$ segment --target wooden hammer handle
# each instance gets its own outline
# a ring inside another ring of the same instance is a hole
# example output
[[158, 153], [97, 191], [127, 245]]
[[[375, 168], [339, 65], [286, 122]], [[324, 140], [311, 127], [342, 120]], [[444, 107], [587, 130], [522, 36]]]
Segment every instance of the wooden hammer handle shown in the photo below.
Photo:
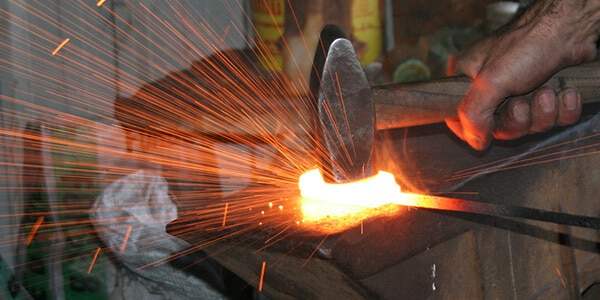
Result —
[[[442, 122], [446, 119], [456, 117], [459, 103], [471, 87], [471, 79], [465, 76], [457, 76], [434, 80], [412, 83], [405, 83], [377, 86], [372, 88], [375, 103], [376, 117], [376, 128], [379, 130], [437, 123]], [[557, 91], [565, 87], [574, 87], [580, 92], [583, 103], [600, 102], [600, 61], [588, 63], [563, 69], [551, 77], [545, 84], [553, 88]]]

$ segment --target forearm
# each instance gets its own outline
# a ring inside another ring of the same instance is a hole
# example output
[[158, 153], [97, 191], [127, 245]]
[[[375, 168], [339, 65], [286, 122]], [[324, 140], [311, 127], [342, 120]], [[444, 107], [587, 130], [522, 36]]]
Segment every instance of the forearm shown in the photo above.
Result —
[[528, 27], [537, 34], [551, 38], [556, 41], [556, 49], [551, 49], [554, 51], [559, 51], [560, 59], [562, 65], [571, 65], [594, 59], [595, 51], [591, 51], [592, 46], [594, 48], [600, 32], [600, 0], [538, 0], [531, 5], [527, 11], [517, 20], [512, 25], [513, 29]]

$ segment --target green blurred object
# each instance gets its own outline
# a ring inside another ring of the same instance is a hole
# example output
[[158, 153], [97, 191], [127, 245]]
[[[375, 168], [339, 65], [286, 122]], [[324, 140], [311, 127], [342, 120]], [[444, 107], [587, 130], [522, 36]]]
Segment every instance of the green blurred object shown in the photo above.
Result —
[[[22, 277], [16, 279], [33, 299], [51, 299], [53, 294], [60, 293], [67, 299], [80, 299], [103, 300], [108, 299], [108, 287], [106, 282], [108, 258], [89, 218], [88, 211], [100, 191], [96, 170], [97, 162], [95, 153], [87, 133], [91, 131], [88, 127], [51, 127], [47, 135], [52, 138], [45, 144], [36, 141], [45, 139], [42, 133], [41, 124], [33, 123], [28, 125], [26, 132], [31, 136], [38, 136], [42, 139], [33, 138], [25, 142], [31, 144], [26, 155], [25, 172], [30, 175], [27, 179], [23, 205], [24, 213], [20, 226], [23, 239], [24, 262]], [[49, 190], [44, 178], [51, 175], [56, 186]], [[55, 280], [56, 274], [50, 269], [59, 270], [63, 280]], [[51, 166], [50, 172], [42, 170], [37, 165]], [[53, 254], [52, 250], [59, 243], [61, 247], [58, 253]], [[55, 193], [54, 206], [50, 202], [50, 193]], [[44, 157], [44, 151], [50, 151], [50, 155]], [[57, 286], [55, 282], [60, 282], [61, 286]]]
[[426, 80], [430, 79], [431, 73], [428, 67], [424, 62], [419, 59], [414, 58], [410, 58], [399, 64], [395, 69], [393, 73], [392, 78], [393, 83], [412, 82]]
[[4, 259], [0, 255], [0, 299], [31, 299], [27, 292], [23, 289], [22, 285], [16, 280], [15, 276], [12, 271], [9, 267]]

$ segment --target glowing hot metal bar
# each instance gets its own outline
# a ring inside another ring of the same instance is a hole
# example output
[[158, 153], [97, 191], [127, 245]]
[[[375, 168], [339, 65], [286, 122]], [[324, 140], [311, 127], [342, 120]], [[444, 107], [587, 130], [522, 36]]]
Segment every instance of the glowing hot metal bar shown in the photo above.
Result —
[[302, 175], [299, 180], [299, 185], [302, 197], [346, 205], [365, 207], [372, 208], [391, 203], [391, 199], [395, 199], [403, 195], [392, 174], [386, 172], [380, 171], [374, 176], [359, 181], [348, 183], [326, 183], [318, 169], [314, 169]]
[[354, 183], [334, 184], [326, 183], [317, 168], [304, 174], [300, 177], [299, 184], [302, 198], [349, 206], [354, 206], [366, 208], [374, 208], [382, 205], [391, 204], [420, 208], [462, 212], [509, 217], [514, 217], [594, 229], [600, 229], [600, 218], [547, 211], [519, 206], [496, 204], [472, 201], [454, 198], [404, 193], [402, 193], [392, 174], [380, 171], [377, 175]]
[[461, 199], [444, 197], [420, 195], [411, 194], [412, 197], [405, 197], [405, 199], [413, 199], [413, 202], [398, 203], [396, 204], [422, 208], [473, 213], [498, 216], [522, 218], [553, 223], [587, 228], [600, 229], [600, 218], [548, 211], [520, 206], [506, 205], [483, 202], [470, 201]]

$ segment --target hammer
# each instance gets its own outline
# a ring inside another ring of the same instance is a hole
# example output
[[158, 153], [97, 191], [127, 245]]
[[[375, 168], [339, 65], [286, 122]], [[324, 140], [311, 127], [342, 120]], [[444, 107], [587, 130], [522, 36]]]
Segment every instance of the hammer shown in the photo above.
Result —
[[[459, 103], [470, 87], [471, 80], [465, 76], [451, 77], [437, 80], [371, 87], [354, 51], [353, 45], [340, 28], [334, 25], [328, 25], [322, 30], [319, 44], [315, 53], [313, 69], [310, 80], [310, 88], [315, 101], [318, 116], [315, 126], [316, 150], [320, 158], [319, 168], [324, 180], [329, 183], [348, 183], [361, 180], [377, 174], [375, 158], [375, 134], [377, 130], [436, 123], [456, 116]], [[600, 229], [600, 218], [549, 211], [526, 207], [491, 203], [436, 196], [412, 195], [417, 201], [406, 202], [402, 196], [398, 199], [390, 199], [392, 203], [427, 209], [465, 212], [478, 214], [522, 218], [588, 228]], [[558, 89], [568, 86], [577, 86], [584, 104], [600, 101], [600, 63], [595, 62], [561, 70], [548, 80], [545, 85]]]
[[[396, 128], [437, 123], [449, 118], [456, 118], [459, 103], [470, 88], [471, 79], [465, 76], [458, 76], [413, 83], [401, 83], [371, 87], [350, 41], [341, 29], [334, 25], [327, 25], [321, 32], [320, 42], [315, 53], [314, 65], [310, 80], [310, 88], [316, 102], [318, 114], [316, 129], [317, 152], [320, 156], [319, 168], [325, 180], [330, 183], [346, 183], [360, 180], [375, 175], [377, 171], [374, 154], [376, 130]], [[600, 61], [564, 69], [553, 75], [545, 84], [555, 89], [559, 89], [569, 86], [576, 86], [584, 103], [600, 102]]]

